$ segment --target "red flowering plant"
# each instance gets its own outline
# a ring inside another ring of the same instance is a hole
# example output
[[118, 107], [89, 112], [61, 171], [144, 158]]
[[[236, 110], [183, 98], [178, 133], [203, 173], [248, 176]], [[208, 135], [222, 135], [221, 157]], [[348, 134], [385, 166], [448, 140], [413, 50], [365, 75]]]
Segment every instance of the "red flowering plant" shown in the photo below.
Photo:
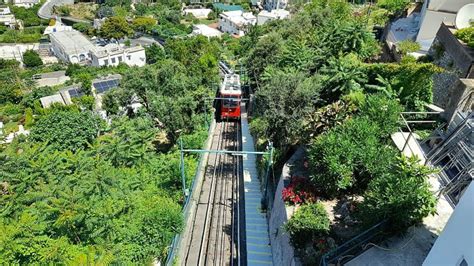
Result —
[[297, 205], [305, 203], [314, 202], [317, 200], [316, 194], [316, 190], [313, 184], [311, 184], [307, 178], [298, 176], [294, 176], [290, 178], [290, 184], [282, 190], [282, 198], [285, 203], [292, 205]]

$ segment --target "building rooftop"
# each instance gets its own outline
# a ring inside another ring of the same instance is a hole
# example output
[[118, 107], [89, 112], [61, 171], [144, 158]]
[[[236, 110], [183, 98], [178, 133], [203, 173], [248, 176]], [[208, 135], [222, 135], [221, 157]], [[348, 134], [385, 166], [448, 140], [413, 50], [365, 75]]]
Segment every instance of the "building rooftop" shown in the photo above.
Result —
[[144, 50], [144, 48], [143, 47], [139, 45], [130, 47], [122, 47], [119, 45], [115, 43], [110, 43], [103, 47], [96, 47], [93, 49], [91, 49], [95, 56], [99, 57], [105, 57], [111, 55], [120, 54], [124, 52], [124, 51], [130, 53], [131, 53]]
[[93, 86], [96, 91], [96, 93], [104, 93], [111, 89], [118, 87], [122, 78], [123, 77], [119, 74], [112, 74], [114, 75], [110, 75], [96, 79], [93, 80], [92, 83]]
[[232, 5], [220, 3], [214, 3], [213, 5], [214, 9], [215, 9], [223, 11], [239, 11], [237, 10], [243, 11], [243, 10], [242, 6], [238, 5]]
[[39, 0], [13, 0], [13, 4], [34, 4], [39, 3]]
[[66, 31], [54, 32], [50, 34], [50, 37], [55, 39], [67, 54], [87, 53], [96, 47], [83, 35], [79, 32], [74, 30], [72, 31]]
[[208, 16], [212, 11], [212, 9], [204, 8], [200, 8], [198, 9], [184, 9], [183, 12], [185, 15], [190, 14], [197, 18], [207, 18]]
[[43, 79], [50, 78], [58, 78], [62, 77], [66, 75], [66, 71], [57, 71], [53, 72], [43, 73], [38, 75], [40, 79], [41, 78]]
[[270, 12], [266, 10], [262, 10], [258, 15], [259, 16], [264, 16], [277, 19], [284, 18], [288, 17], [290, 14], [290, 12], [286, 10], [282, 9], [273, 9], [275, 10], [271, 10]]
[[10, 8], [7, 6], [0, 6], [0, 15], [7, 15], [11, 14]]
[[218, 37], [222, 35], [222, 34], [223, 33], [216, 29], [204, 24], [197, 24], [193, 26], [193, 34], [197, 35], [199, 34], [203, 35], [207, 37]]
[[43, 108], [47, 108], [51, 106], [52, 104], [57, 103], [64, 105], [65, 103], [62, 96], [59, 94], [55, 94], [53, 95], [47, 96], [40, 98], [40, 101], [43, 107]]
[[222, 12], [220, 16], [225, 18], [229, 20], [233, 23], [240, 26], [240, 25], [244, 25], [252, 23], [252, 21], [256, 21], [256, 17], [250, 12], [245, 12], [238, 10], [239, 11], [234, 11]]

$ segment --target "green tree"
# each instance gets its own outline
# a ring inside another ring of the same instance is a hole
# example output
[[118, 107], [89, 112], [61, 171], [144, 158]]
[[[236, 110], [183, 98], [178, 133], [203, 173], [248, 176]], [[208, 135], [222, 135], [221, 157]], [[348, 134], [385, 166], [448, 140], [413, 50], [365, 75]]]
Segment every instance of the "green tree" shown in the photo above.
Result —
[[116, 17], [110, 17], [105, 20], [101, 28], [100, 27], [99, 35], [105, 38], [110, 39], [120, 39], [126, 36], [133, 34], [133, 31], [131, 27], [127, 21], [123, 17], [119, 17], [115, 16]]
[[85, 111], [80, 112], [72, 110], [70, 111], [55, 111], [38, 120], [34, 128], [31, 130], [30, 139], [37, 142], [46, 142], [51, 146], [57, 149], [62, 150], [66, 149], [74, 151], [81, 149], [87, 148], [97, 136], [100, 130], [100, 122], [98, 118], [94, 116], [91, 112]]
[[73, 98], [73, 101], [79, 108], [91, 111], [93, 111], [95, 104], [95, 99], [93, 96], [89, 95], [84, 95], [82, 96], [77, 98]]
[[150, 32], [153, 26], [156, 25], [157, 21], [153, 18], [147, 17], [138, 17], [133, 20], [132, 24], [135, 31], [146, 32]]
[[322, 68], [321, 73], [325, 74], [327, 78], [324, 83], [325, 90], [324, 93], [324, 98], [330, 101], [333, 101], [338, 98], [342, 94], [346, 94], [353, 91], [362, 90], [363, 85], [367, 83], [367, 76], [361, 62], [358, 59], [356, 55], [352, 54], [337, 59], [331, 57], [328, 61], [328, 65]]
[[36, 51], [32, 50], [28, 50], [23, 53], [23, 62], [26, 67], [35, 67], [43, 65], [43, 63], [39, 55]]
[[113, 11], [112, 7], [103, 5], [98, 9], [96, 13], [97, 17], [103, 19], [101, 18], [113, 17], [115, 14], [114, 9]]
[[75, 23], [73, 24], [73, 28], [81, 32], [89, 35], [89, 34], [93, 33], [94, 29], [93, 28], [90, 24], [91, 23], [83, 22], [78, 22], [80, 23]]
[[392, 171], [383, 174], [371, 181], [367, 190], [364, 194], [364, 200], [359, 207], [360, 213], [360, 218], [369, 226], [386, 219], [388, 219], [393, 231], [403, 230], [414, 224], [420, 223], [424, 217], [434, 214], [436, 209], [436, 198], [430, 189], [431, 187], [427, 177], [434, 171], [428, 167], [419, 164], [419, 160], [415, 157], [407, 158], [402, 156]]
[[153, 64], [165, 58], [166, 55], [163, 48], [159, 45], [155, 44], [153, 44], [145, 48], [146, 58], [147, 63], [149, 64]]
[[301, 140], [304, 124], [301, 118], [313, 111], [319, 99], [319, 95], [321, 87], [319, 86], [320, 82], [317, 78], [308, 78], [301, 72], [289, 69], [285, 70], [277, 70], [272, 74], [268, 73], [270, 76], [264, 86], [259, 89], [255, 95], [255, 111], [265, 122], [263, 123], [269, 127], [260, 130], [265, 131], [265, 136], [274, 142], [275, 146], [285, 149], [290, 145], [296, 144]]
[[76, 82], [81, 84], [81, 91], [87, 95], [91, 95], [92, 93], [92, 77], [89, 73], [85, 72], [78, 74], [75, 79]]
[[151, 121], [147, 119], [141, 118], [134, 119], [132, 120], [123, 118], [115, 121], [113, 125], [113, 133], [115, 134], [104, 136], [100, 139], [98, 152], [108, 160], [116, 167], [125, 166], [131, 167], [140, 163], [144, 163], [147, 158], [147, 153], [151, 151], [152, 147], [151, 143], [156, 132]]

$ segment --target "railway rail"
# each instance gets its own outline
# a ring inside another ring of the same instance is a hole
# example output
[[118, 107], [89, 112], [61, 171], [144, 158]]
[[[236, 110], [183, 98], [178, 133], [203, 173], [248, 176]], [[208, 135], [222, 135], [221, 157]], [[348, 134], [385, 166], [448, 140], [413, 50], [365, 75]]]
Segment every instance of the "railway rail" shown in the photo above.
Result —
[[[193, 218], [193, 224], [188, 243], [186, 243], [185, 257], [181, 261], [181, 265], [240, 265], [241, 259], [241, 251], [246, 249], [241, 247], [242, 212], [240, 196], [240, 187], [242, 175], [241, 166], [241, 157], [226, 153], [211, 153], [209, 155], [203, 183], [196, 211]], [[218, 150], [241, 151], [240, 123], [224, 121], [216, 124], [212, 142], [211, 149]]]

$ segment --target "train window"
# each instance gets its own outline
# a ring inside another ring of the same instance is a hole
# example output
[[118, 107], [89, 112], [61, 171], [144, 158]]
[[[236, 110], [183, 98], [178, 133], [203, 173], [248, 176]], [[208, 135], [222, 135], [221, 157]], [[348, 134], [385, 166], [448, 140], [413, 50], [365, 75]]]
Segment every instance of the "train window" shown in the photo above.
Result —
[[227, 98], [234, 98], [232, 99], [227, 99], [223, 100], [223, 106], [226, 107], [230, 107], [230, 108], [234, 107], [234, 108], [238, 106], [239, 105], [239, 101], [233, 97], [224, 97]]

